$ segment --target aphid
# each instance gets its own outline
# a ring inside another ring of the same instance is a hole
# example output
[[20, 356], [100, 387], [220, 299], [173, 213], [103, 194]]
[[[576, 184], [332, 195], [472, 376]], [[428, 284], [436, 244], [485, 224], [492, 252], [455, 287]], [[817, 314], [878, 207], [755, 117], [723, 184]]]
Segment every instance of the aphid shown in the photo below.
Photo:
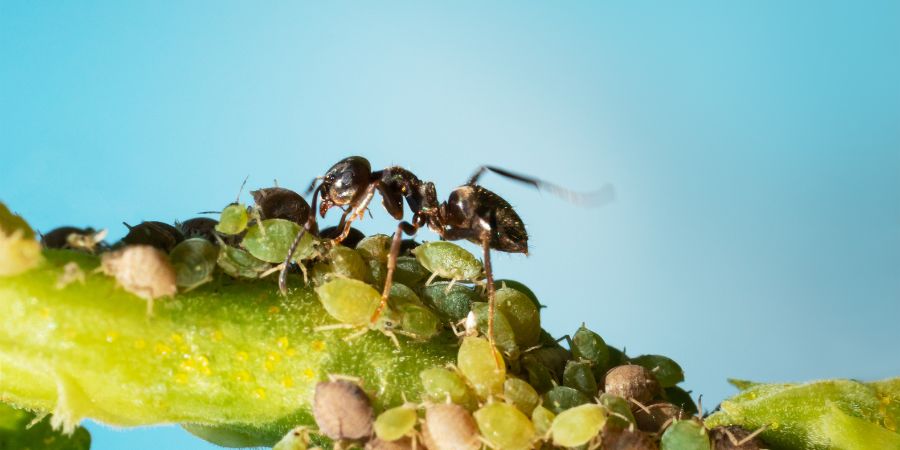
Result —
[[557, 414], [578, 406], [590, 403], [590, 398], [578, 390], [565, 386], [555, 386], [544, 394], [542, 404], [553, 412]]
[[461, 406], [451, 403], [439, 403], [427, 407], [424, 422], [422, 426], [422, 432], [424, 441], [428, 450], [477, 450], [482, 447], [477, 430], [477, 425], [471, 414]]
[[399, 318], [399, 330], [396, 332], [406, 335], [415, 339], [424, 340], [429, 339], [441, 331], [441, 324], [437, 316], [429, 309], [420, 304], [409, 303], [396, 306], [396, 311]]
[[465, 319], [475, 303], [483, 300], [475, 290], [467, 286], [460, 284], [454, 284], [452, 285], [448, 282], [437, 282], [421, 288], [422, 297], [424, 302], [433, 308], [441, 315], [453, 322], [457, 322]]
[[528, 416], [514, 406], [506, 403], [488, 403], [473, 414], [480, 431], [481, 436], [490, 448], [509, 450], [524, 450], [531, 449], [532, 445], [536, 438], [536, 433], [533, 425]]
[[712, 428], [709, 432], [711, 444], [713, 450], [759, 450], [768, 447], [758, 436], [764, 429], [764, 427], [754, 432], [747, 431], [739, 426], [733, 425]]
[[191, 238], [183, 241], [172, 250], [169, 256], [170, 261], [176, 274], [176, 285], [186, 290], [190, 290], [212, 280], [219, 255], [219, 247], [203, 238]]
[[329, 249], [322, 262], [317, 263], [313, 268], [313, 279], [320, 284], [335, 277], [351, 278], [363, 281], [368, 281], [370, 273], [368, 264], [364, 260], [357, 251], [351, 248], [342, 246], [334, 246]]
[[219, 223], [214, 219], [203, 217], [197, 217], [181, 222], [176, 222], [176, 228], [179, 229], [186, 239], [195, 238], [202, 238], [214, 243], [216, 242], [216, 227]]
[[608, 412], [608, 416], [607, 427], [620, 428], [626, 428], [635, 423], [635, 418], [632, 412], [631, 403], [625, 399], [608, 393], [601, 393], [598, 399], [598, 403], [606, 408]]
[[533, 291], [526, 285], [518, 281], [510, 279], [501, 279], [494, 281], [495, 286], [499, 286], [502, 288], [506, 287], [514, 289], [526, 295], [538, 309], [544, 308], [545, 306], [541, 304]]
[[536, 433], [543, 438], [548, 435], [556, 415], [548, 409], [540, 405], [537, 405], [532, 412], [531, 416], [532, 422], [534, 425]]
[[633, 415], [636, 424], [640, 430], [652, 433], [659, 433], [666, 427], [677, 420], [689, 419], [690, 415], [686, 413], [680, 408], [673, 404], [665, 402], [645, 406], [640, 404], [637, 408], [633, 408]]
[[316, 293], [327, 312], [341, 323], [353, 326], [364, 326], [369, 324], [369, 319], [377, 307], [380, 300], [380, 295], [373, 287], [362, 281], [348, 278], [335, 278], [316, 288]]
[[557, 414], [551, 425], [550, 432], [554, 445], [565, 447], [577, 447], [586, 444], [597, 437], [607, 420], [606, 410], [600, 405], [589, 403], [568, 409]]
[[573, 361], [567, 362], [563, 377], [563, 385], [578, 390], [588, 396], [596, 396], [598, 391], [598, 386], [594, 377], [589, 361]]
[[505, 401], [515, 406], [526, 415], [530, 416], [541, 400], [540, 396], [532, 386], [522, 379], [509, 377], [505, 380], [504, 387], [504, 397]]
[[480, 399], [485, 400], [493, 395], [498, 395], [502, 393], [506, 373], [505, 364], [496, 364], [496, 360], [502, 361], [502, 357], [490, 342], [484, 339], [475, 337], [465, 337], [459, 349], [457, 366], [472, 386]]
[[426, 399], [435, 403], [441, 403], [449, 401], [453, 403], [470, 409], [474, 408], [475, 402], [474, 396], [470, 391], [465, 381], [456, 371], [444, 368], [436, 367], [424, 370], [420, 374], [420, 379], [422, 383]]
[[649, 404], [660, 392], [660, 387], [658, 382], [652, 372], [641, 366], [637, 365], [622, 365], [610, 369], [606, 374], [604, 380], [604, 391], [611, 394], [630, 400], [635, 400], [642, 404]]
[[301, 426], [296, 428], [288, 432], [271, 450], [307, 450], [309, 443], [309, 432], [305, 427]]
[[[358, 243], [366, 237], [364, 233], [355, 228], [351, 227], [345, 238], [339, 244], [352, 248], [356, 247]], [[336, 239], [340, 234], [342, 230], [336, 226], [326, 227], [319, 232], [319, 237], [326, 239]]]
[[682, 409], [691, 416], [699, 413], [696, 403], [691, 397], [690, 393], [677, 386], [675, 386], [664, 389], [665, 397], [669, 402], [674, 404]]
[[155, 221], [146, 221], [134, 226], [122, 222], [129, 230], [127, 235], [121, 241], [128, 245], [149, 245], [168, 253], [178, 244], [184, 240], [182, 233], [175, 227], [166, 223]]
[[247, 209], [243, 204], [238, 203], [234, 203], [227, 206], [221, 211], [219, 220], [215, 228], [216, 231], [225, 235], [238, 235], [246, 230], [250, 219]]
[[495, 299], [498, 310], [505, 315], [514, 334], [516, 341], [521, 348], [529, 348], [538, 344], [541, 334], [541, 326], [539, 310], [525, 294], [509, 287], [496, 290]]
[[367, 395], [356, 383], [342, 379], [338, 379], [331, 381], [317, 383], [313, 404], [313, 414], [321, 434], [336, 440], [356, 440], [366, 438], [372, 435], [374, 418], [371, 403]]
[[103, 229], [98, 232], [89, 227], [82, 229], [74, 227], [59, 227], [41, 236], [41, 243], [44, 248], [53, 249], [68, 249], [81, 250], [93, 253], [98, 245], [104, 240], [107, 234], [107, 230]]
[[[376, 191], [382, 195], [382, 203], [389, 214], [397, 220], [402, 220], [404, 198], [413, 214], [410, 222], [402, 221], [398, 226], [393, 238], [382, 300], [371, 321], [375, 322], [387, 303], [403, 235], [415, 235], [418, 229], [426, 226], [445, 240], [468, 240], [482, 246], [484, 265], [488, 301], [490, 309], [488, 338], [493, 343], [495, 301], [493, 279], [490, 262], [490, 249], [511, 253], [527, 253], [527, 235], [524, 224], [510, 204], [501, 197], [477, 184], [479, 178], [486, 170], [580, 202], [584, 197], [545, 182], [488, 166], [481, 166], [467, 183], [451, 192], [446, 202], [439, 203], [434, 183], [422, 181], [408, 170], [394, 166], [373, 172], [370, 163], [364, 158], [355, 156], [341, 160], [329, 169], [313, 192], [313, 210], [321, 197], [319, 212], [322, 217], [332, 207], [345, 207], [339, 226], [343, 232], [334, 240], [339, 242], [348, 236], [351, 222], [362, 218]], [[613, 194], [610, 187], [607, 194]]]
[[664, 388], [673, 387], [684, 380], [684, 373], [682, 368], [673, 360], [664, 356], [658, 355], [642, 355], [637, 357], [631, 358], [631, 363], [639, 365], [651, 371], [659, 382], [660, 386]]
[[582, 325], [573, 336], [571, 343], [571, 350], [574, 358], [578, 360], [586, 360], [591, 362], [593, 371], [596, 379], [601, 379], [608, 369], [610, 360], [609, 349], [602, 337]]
[[273, 187], [250, 191], [262, 220], [271, 219], [282, 219], [291, 221], [304, 226], [308, 221], [310, 214], [310, 206], [303, 197], [299, 194], [291, 190], [279, 187]]
[[101, 270], [106, 274], [114, 277], [119, 285], [127, 291], [147, 300], [147, 315], [152, 315], [154, 299], [171, 296], [177, 292], [176, 274], [166, 255], [154, 247], [147, 245], [130, 245], [118, 250], [103, 254], [101, 261]]
[[527, 377], [529, 384], [535, 388], [540, 393], [545, 393], [554, 387], [555, 383], [554, 377], [550, 370], [545, 366], [532, 354], [525, 354], [521, 359], [521, 364]]
[[364, 448], [366, 450], [415, 450], [416, 448], [413, 442], [413, 439], [409, 437], [405, 437], [392, 441], [385, 441], [378, 437], [367, 442]]
[[640, 431], [627, 428], [607, 428], [603, 430], [601, 442], [603, 450], [656, 450], [657, 446], [653, 439], [646, 434]]
[[[500, 350], [508, 359], [515, 360], [519, 358], [520, 350], [515, 333], [512, 328], [506, 315], [503, 311], [497, 311], [494, 318], [494, 339], [493, 346]], [[472, 304], [472, 309], [477, 321], [477, 329], [483, 336], [488, 334], [490, 318], [489, 305], [482, 302]]]
[[692, 420], [681, 420], [673, 423], [663, 434], [660, 440], [660, 450], [710, 450], [711, 446], [709, 436], [703, 425], [696, 421]]
[[413, 432], [418, 420], [418, 416], [414, 405], [407, 404], [389, 409], [379, 414], [374, 423], [373, 428], [376, 436], [383, 441], [395, 441], [409, 435]]
[[4, 227], [9, 226], [11, 229], [0, 228], [0, 276], [10, 276], [19, 274], [32, 269], [40, 264], [44, 259], [41, 252], [41, 246], [34, 238], [33, 232], [28, 228], [15, 228], [4, 223]]
[[248, 278], [253, 279], [258, 278], [273, 266], [266, 262], [256, 258], [247, 251], [243, 249], [220, 243], [220, 249], [217, 264], [226, 274], [236, 278]]
[[291, 221], [283, 219], [267, 219], [249, 227], [242, 241], [242, 246], [255, 257], [261, 260], [272, 263], [282, 263], [291, 248], [295, 236], [303, 236], [294, 249], [294, 259], [298, 260], [310, 258], [316, 254], [316, 250], [313, 236], [309, 233], [303, 233], [303, 228]]
[[[386, 265], [390, 249], [391, 237], [383, 234], [374, 234], [366, 237], [360, 240], [354, 247], [359, 254], [367, 261], [375, 260]], [[346, 240], [341, 244], [348, 245]]]
[[446, 241], [435, 241], [425, 243], [417, 247], [413, 253], [420, 264], [432, 274], [430, 278], [440, 277], [454, 281], [459, 280], [475, 281], [483, 275], [483, 265], [470, 253], [456, 244]]

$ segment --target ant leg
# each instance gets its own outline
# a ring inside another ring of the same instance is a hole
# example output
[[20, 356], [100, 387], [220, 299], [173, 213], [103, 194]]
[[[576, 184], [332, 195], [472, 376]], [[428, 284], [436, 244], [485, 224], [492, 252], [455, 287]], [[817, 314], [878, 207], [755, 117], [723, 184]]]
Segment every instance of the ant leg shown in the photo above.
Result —
[[344, 213], [341, 221], [344, 225], [341, 234], [336, 238], [331, 241], [335, 244], [337, 244], [343, 241], [349, 234], [352, 222], [358, 218], [362, 218], [366, 209], [371, 201], [374, 195], [377, 183], [373, 183], [368, 186], [362, 199], [353, 207]]
[[287, 296], [287, 274], [294, 254], [302, 238], [306, 231], [305, 228], [302, 228], [295, 238], [287, 254], [279, 275], [279, 290], [283, 296]]
[[418, 231], [418, 226], [405, 222], [401, 222], [398, 226], [396, 231], [393, 237], [387, 263], [387, 272], [383, 291], [381, 301], [378, 307], [371, 318], [371, 323], [375, 323], [380, 316], [386, 306], [392, 285], [392, 280], [401, 246], [403, 233], [412, 236]]
[[481, 240], [482, 245], [484, 262], [484, 268], [486, 279], [486, 286], [488, 297], [488, 304], [489, 308], [488, 313], [488, 337], [492, 346], [494, 346], [494, 317], [496, 308], [494, 287], [490, 256], [490, 237], [489, 233], [482, 233]]

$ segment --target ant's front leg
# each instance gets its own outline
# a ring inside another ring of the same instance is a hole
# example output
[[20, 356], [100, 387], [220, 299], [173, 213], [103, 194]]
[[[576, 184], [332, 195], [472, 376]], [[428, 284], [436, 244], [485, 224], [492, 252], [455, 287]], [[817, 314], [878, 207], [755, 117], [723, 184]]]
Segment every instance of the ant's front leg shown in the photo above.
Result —
[[[371, 323], [375, 323], [378, 319], [387, 305], [387, 303], [392, 285], [392, 280], [400, 250], [402, 242], [402, 235], [405, 233], [410, 236], [414, 236], [420, 226], [405, 222], [401, 222], [398, 226], [396, 231], [393, 237], [387, 263], [387, 272], [384, 287], [380, 304], [373, 314], [371, 319]], [[413, 221], [417, 222], [415, 216]]]
[[286, 256], [279, 274], [279, 279], [278, 283], [280, 292], [283, 296], [287, 296], [287, 276], [292, 258], [306, 230], [305, 228], [301, 228], [300, 231], [292, 243]]

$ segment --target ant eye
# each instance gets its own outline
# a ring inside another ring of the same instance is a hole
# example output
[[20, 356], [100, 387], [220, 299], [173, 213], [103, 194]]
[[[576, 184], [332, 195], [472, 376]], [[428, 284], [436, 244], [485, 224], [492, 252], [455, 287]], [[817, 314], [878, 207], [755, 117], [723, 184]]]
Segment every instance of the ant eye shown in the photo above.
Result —
[[369, 163], [365, 158], [359, 157], [351, 157], [343, 160], [334, 165], [325, 175], [326, 194], [335, 205], [344, 205], [350, 203], [360, 190], [364, 188], [368, 184], [371, 173], [371, 167]]

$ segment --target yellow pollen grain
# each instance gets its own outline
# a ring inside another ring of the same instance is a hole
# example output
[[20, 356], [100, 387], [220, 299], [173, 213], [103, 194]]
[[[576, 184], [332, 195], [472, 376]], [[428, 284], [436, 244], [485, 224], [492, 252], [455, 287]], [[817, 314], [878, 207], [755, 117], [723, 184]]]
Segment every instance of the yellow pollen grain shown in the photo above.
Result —
[[281, 356], [277, 353], [273, 352], [269, 352], [267, 355], [267, 360], [277, 363], [281, 361]]
[[287, 356], [292, 356], [296, 355], [296, 350], [292, 348], [290, 348], [286, 350], [285, 353]]
[[284, 378], [283, 378], [281, 383], [285, 388], [289, 388], [293, 387], [294, 383], [292, 378], [290, 377], [286, 377]]
[[113, 330], [114, 331], [108, 331], [105, 336], [105, 341], [108, 343], [112, 343], [118, 338], [119, 334], [118, 332]]
[[238, 351], [235, 355], [238, 361], [242, 361], [243, 362], [247, 361], [249, 356], [246, 352], [242, 351]]
[[282, 336], [276, 340], [276, 346], [281, 349], [286, 349], [289, 345], [289, 341], [287, 337], [286, 336]]
[[312, 371], [312, 370], [308, 368], [303, 371], [303, 375], [308, 379], [313, 379], [315, 375], [314, 371]]
[[222, 332], [219, 330], [217, 330], [212, 333], [212, 337], [211, 335], [212, 340], [217, 342], [222, 340], [224, 336]]
[[170, 340], [177, 344], [183, 343], [184, 339], [183, 338], [180, 334], [174, 333], [170, 336]]
[[271, 314], [276, 314], [280, 312], [280, 308], [277, 306], [272, 306], [268, 309], [268, 313]]
[[166, 356], [172, 353], [172, 348], [167, 345], [163, 343], [157, 343], [154, 348], [155, 352], [159, 355], [162, 356]]
[[40, 311], [40, 315], [44, 318], [46, 318], [50, 317], [50, 310], [46, 307], [42, 307]]
[[175, 382], [179, 384], [186, 384], [188, 380], [188, 375], [185, 373], [177, 373], [174, 377]]
[[774, 422], [768, 427], [773, 430], [777, 430], [780, 426], [781, 425], [777, 422]]
[[250, 373], [242, 370], [236, 373], [235, 377], [237, 381], [245, 382], [250, 381], [252, 377]]
[[258, 399], [265, 399], [266, 397], [266, 392], [265, 390], [261, 388], [256, 388], [253, 392], [254, 397]]
[[180, 364], [181, 368], [186, 371], [191, 371], [195, 370], [196, 367], [195, 362], [189, 359], [186, 359]]
[[326, 345], [324, 341], [320, 340], [314, 340], [311, 345], [312, 345], [312, 349], [315, 351], [322, 351], [324, 350]]
[[134, 348], [138, 349], [142, 349], [146, 347], [146, 341], [142, 339], [139, 339], [134, 342]]

